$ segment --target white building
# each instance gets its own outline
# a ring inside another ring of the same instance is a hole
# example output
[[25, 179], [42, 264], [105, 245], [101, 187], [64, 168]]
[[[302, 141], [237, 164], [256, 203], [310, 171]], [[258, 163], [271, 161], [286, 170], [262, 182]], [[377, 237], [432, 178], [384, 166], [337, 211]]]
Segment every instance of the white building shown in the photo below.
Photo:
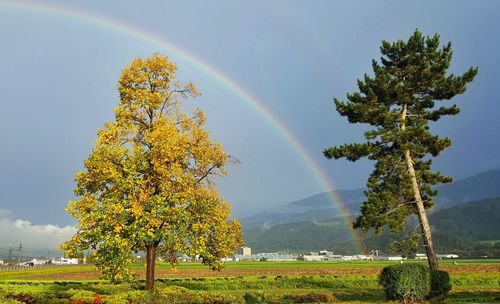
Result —
[[262, 253], [254, 254], [255, 260], [261, 260], [263, 259], [269, 261], [273, 261], [277, 262], [282, 261], [294, 261], [297, 259], [297, 255], [290, 254], [282, 252], [272, 252], [270, 253]]
[[237, 254], [240, 255], [247, 256], [251, 256], [251, 248], [249, 247], [241, 247], [237, 249]]
[[45, 260], [38, 260], [35, 258], [32, 259], [32, 260], [25, 263], [25, 264], [27, 263], [31, 266], [35, 266], [47, 264], [46, 263], [49, 261]]
[[371, 255], [355, 255], [355, 257], [359, 260], [373, 260], [373, 256]]
[[231, 262], [235, 261], [235, 257], [225, 257], [227, 258], [222, 258], [221, 261], [226, 262]]
[[422, 254], [419, 253], [415, 254], [415, 259], [418, 260], [426, 260], [427, 258], [426, 254]]
[[341, 255], [335, 255], [333, 254], [326, 257], [327, 262], [328, 261], [337, 261], [342, 260], [343, 256]]
[[407, 259], [400, 256], [379, 256], [378, 260], [379, 259], [380, 260], [397, 261], [402, 261]]
[[456, 254], [438, 254], [436, 257], [439, 259], [456, 259], [460, 257]]
[[342, 260], [345, 261], [351, 261], [356, 260], [356, 257], [351, 255], [345, 255], [347, 256], [342, 256]]
[[79, 263], [77, 258], [68, 258], [60, 257], [62, 258], [58, 258], [51, 260], [52, 264], [59, 265], [75, 265]]
[[311, 254], [307, 255], [302, 255], [302, 257], [304, 260], [305, 261], [322, 261], [327, 260], [327, 257], [324, 255], [314, 254]]

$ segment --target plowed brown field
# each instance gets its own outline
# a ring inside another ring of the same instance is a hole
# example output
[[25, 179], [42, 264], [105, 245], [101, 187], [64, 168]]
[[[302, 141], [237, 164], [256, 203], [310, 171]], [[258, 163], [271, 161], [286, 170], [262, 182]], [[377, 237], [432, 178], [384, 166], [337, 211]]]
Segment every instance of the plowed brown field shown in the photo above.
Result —
[[[184, 269], [180, 268], [175, 271], [168, 269], [156, 269], [156, 278], [177, 277], [200, 277], [223, 276], [231, 277], [232, 276], [261, 276], [284, 275], [296, 276], [301, 275], [351, 275], [355, 274], [364, 275], [373, 275], [377, 274], [381, 271], [382, 267], [358, 267], [344, 268], [327, 267], [323, 268], [319, 267], [309, 267], [265, 268], [259, 267], [253, 268], [249, 267], [243, 268], [227, 268], [220, 272], [216, 272], [206, 269]], [[63, 271], [55, 273], [42, 273], [25, 274], [22, 276], [23, 280], [59, 280], [63, 281], [84, 280], [98, 280], [100, 273], [96, 270], [79, 270], [76, 268], [72, 271]], [[440, 267], [452, 274], [455, 273], [500, 273], [500, 265], [495, 264], [491, 265], [457, 265]], [[136, 271], [141, 278], [145, 276], [145, 271]]]

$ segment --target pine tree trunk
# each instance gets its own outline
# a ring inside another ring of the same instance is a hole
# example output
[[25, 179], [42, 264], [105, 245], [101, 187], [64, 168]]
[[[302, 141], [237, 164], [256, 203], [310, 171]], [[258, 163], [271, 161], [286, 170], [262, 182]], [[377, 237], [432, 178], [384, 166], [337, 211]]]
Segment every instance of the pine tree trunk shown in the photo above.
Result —
[[155, 290], [154, 289], [155, 273], [156, 251], [156, 246], [154, 245], [148, 245], [146, 248], [146, 290], [151, 291]]
[[[433, 249], [432, 236], [428, 219], [423, 201], [421, 197], [420, 191], [416, 174], [414, 168], [413, 164], [413, 160], [409, 149], [405, 149], [405, 158], [407, 167], [412, 183], [412, 188], [414, 195], [415, 202], [417, 210], [417, 214], [421, 225], [421, 230], [423, 235], [423, 239], [429, 266], [431, 270], [437, 270], [438, 268], [437, 258]], [[403, 107], [402, 114], [401, 118], [402, 118], [401, 130], [405, 130], [406, 127], [405, 123], [407, 112], [407, 106], [406, 103]]]

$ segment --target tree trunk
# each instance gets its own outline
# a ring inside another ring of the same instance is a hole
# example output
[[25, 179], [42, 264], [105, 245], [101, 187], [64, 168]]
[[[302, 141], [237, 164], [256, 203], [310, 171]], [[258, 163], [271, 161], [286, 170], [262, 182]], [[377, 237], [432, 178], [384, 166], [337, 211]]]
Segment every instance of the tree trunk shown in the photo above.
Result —
[[151, 291], [155, 290], [154, 289], [155, 273], [156, 251], [157, 246], [153, 245], [148, 245], [146, 248], [146, 290]]
[[[414, 168], [413, 164], [413, 160], [409, 149], [405, 149], [405, 158], [407, 167], [412, 183], [412, 188], [414, 195], [415, 202], [417, 210], [417, 214], [421, 225], [421, 230], [423, 235], [423, 239], [429, 266], [431, 270], [437, 270], [438, 268], [437, 258], [433, 249], [432, 236], [428, 219], [423, 201], [420, 192], [417, 177]], [[407, 104], [403, 105], [401, 130], [405, 131], [405, 123], [407, 112]]]

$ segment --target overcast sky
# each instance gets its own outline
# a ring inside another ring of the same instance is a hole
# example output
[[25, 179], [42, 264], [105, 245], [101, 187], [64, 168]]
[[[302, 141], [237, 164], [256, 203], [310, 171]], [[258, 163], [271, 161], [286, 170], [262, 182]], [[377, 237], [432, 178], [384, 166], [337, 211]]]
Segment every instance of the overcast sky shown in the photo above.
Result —
[[[444, 119], [432, 128], [440, 134], [451, 137], [454, 145], [435, 161], [435, 168], [459, 178], [500, 166], [500, 121], [500, 79], [498, 75], [500, 59], [500, 1], [421, 1], [417, 4], [398, 1], [81, 1], [69, 1], [7, 2], [0, 1], [0, 128], [2, 132], [0, 154], [0, 234], [15, 229], [61, 229], [62, 233], [72, 234], [70, 227], [58, 228], [74, 223], [64, 209], [74, 189], [74, 176], [92, 149], [97, 129], [113, 118], [113, 109], [118, 102], [117, 81], [122, 69], [137, 56], [145, 57], [157, 52], [165, 54], [178, 64], [180, 80], [196, 82], [203, 96], [187, 103], [206, 110], [209, 128], [214, 138], [222, 143], [226, 150], [241, 161], [220, 184], [221, 193], [232, 203], [234, 212], [238, 217], [258, 212], [328, 190], [311, 167], [269, 119], [250, 105], [235, 91], [174, 50], [126, 32], [123, 28], [133, 29], [168, 41], [178, 49], [183, 49], [215, 69], [256, 98], [280, 120], [326, 175], [329, 184], [339, 189], [363, 187], [371, 168], [371, 163], [324, 160], [322, 150], [327, 147], [361, 139], [363, 128], [349, 124], [336, 113], [332, 100], [356, 89], [356, 79], [371, 71], [371, 60], [380, 58], [379, 47], [382, 40], [407, 39], [417, 27], [426, 35], [439, 33], [443, 42], [452, 41], [454, 51], [451, 72], [462, 73], [472, 65], [479, 67], [479, 74], [464, 95], [455, 99], [462, 109], [460, 116]], [[105, 20], [115, 28], [94, 20]]]

